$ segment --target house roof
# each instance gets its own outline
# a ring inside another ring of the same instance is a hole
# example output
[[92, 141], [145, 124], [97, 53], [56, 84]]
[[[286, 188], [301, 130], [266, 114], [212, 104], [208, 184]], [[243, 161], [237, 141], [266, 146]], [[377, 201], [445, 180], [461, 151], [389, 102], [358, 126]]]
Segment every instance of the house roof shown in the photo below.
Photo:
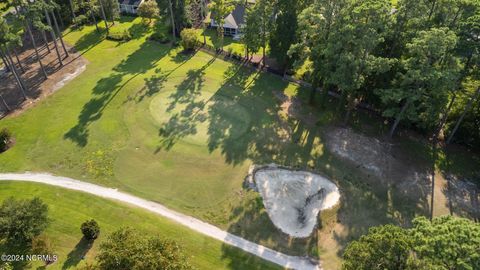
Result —
[[119, 4], [130, 5], [135, 6], [139, 6], [143, 0], [118, 0], [119, 2]]
[[[225, 23], [225, 27], [226, 26], [230, 28], [238, 28], [243, 24], [245, 24], [246, 7], [242, 4], [237, 4], [232, 12], [229, 14], [224, 18]], [[255, 4], [255, 0], [247, 0], [248, 5], [249, 4]], [[211, 17], [215, 16], [213, 15], [213, 13]]]

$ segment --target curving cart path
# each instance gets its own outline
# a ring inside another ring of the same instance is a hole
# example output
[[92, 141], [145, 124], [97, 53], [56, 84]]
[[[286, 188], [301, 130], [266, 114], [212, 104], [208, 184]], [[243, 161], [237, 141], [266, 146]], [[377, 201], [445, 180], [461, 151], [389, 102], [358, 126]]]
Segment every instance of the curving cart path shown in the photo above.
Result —
[[65, 177], [54, 176], [50, 174], [42, 173], [33, 173], [27, 172], [25, 173], [0, 173], [0, 181], [22, 181], [33, 182], [51, 185], [73, 190], [80, 191], [101, 197], [121, 201], [145, 209], [172, 220], [200, 233], [221, 241], [229, 245], [234, 246], [268, 261], [272, 262], [286, 268], [304, 270], [320, 270], [322, 269], [319, 263], [308, 258], [302, 257], [290, 256], [279, 252], [247, 240], [222, 230], [212, 225], [195, 218], [180, 213], [169, 209], [163, 205], [121, 192], [116, 189], [108, 188], [93, 184]]

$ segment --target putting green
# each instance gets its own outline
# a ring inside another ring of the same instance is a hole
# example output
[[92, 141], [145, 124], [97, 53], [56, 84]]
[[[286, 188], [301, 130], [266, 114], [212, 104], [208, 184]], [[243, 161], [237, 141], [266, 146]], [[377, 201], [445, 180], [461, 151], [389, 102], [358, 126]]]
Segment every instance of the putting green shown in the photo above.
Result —
[[[227, 97], [216, 95], [212, 96], [212, 92], [204, 91], [193, 93], [186, 91], [170, 90], [158, 94], [152, 101], [149, 108], [152, 116], [160, 126], [160, 135], [167, 136], [175, 136], [179, 139], [191, 144], [204, 145], [208, 144], [209, 133], [215, 132], [211, 129], [216, 129], [212, 115], [222, 115], [223, 119], [228, 118], [230, 122], [234, 122], [237, 124], [231, 128], [226, 130], [229, 134], [224, 134], [234, 139], [238, 138], [247, 132], [251, 119], [251, 117], [247, 110], [240, 104]], [[175, 96], [182, 96], [179, 100], [175, 102]], [[219, 104], [222, 106], [215, 106]]]

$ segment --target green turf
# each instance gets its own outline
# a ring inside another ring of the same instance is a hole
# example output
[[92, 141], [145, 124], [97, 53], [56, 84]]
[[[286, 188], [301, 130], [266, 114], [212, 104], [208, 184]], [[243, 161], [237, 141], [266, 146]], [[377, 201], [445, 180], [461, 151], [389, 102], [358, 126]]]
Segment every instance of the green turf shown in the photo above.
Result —
[[[205, 53], [185, 54], [168, 46], [145, 40], [149, 31], [142, 30], [141, 19], [123, 18], [115, 27], [141, 32], [129, 42], [120, 43], [106, 40], [90, 26], [67, 33], [65, 40], [76, 47], [89, 62], [87, 70], [61, 90], [21, 115], [0, 121], [0, 128], [7, 126], [13, 133], [17, 143], [13, 148], [0, 155], [0, 171], [46, 171], [114, 187], [148, 199], [160, 202], [175, 210], [194, 216], [251, 240], [290, 254], [320, 256], [338, 267], [338, 257], [342, 248], [351, 240], [366, 232], [370, 226], [390, 222], [403, 224], [416, 215], [426, 213], [424, 197], [411, 200], [403, 198], [400, 191], [379, 184], [350, 164], [340, 160], [323, 149], [323, 132], [336, 123], [336, 101], [327, 103], [327, 108], [321, 110], [316, 106], [302, 105], [298, 113], [313, 115], [314, 124], [287, 115], [280, 100], [295, 96], [306, 102], [310, 91], [286, 82], [274, 75], [254, 71], [222, 60]], [[272, 162], [293, 167], [313, 169], [330, 177], [347, 196], [337, 210], [339, 214], [326, 212], [322, 214], [319, 230], [309, 239], [292, 239], [275, 229], [264, 209], [262, 201], [255, 192], [243, 189], [242, 184], [250, 163], [263, 164]], [[376, 117], [357, 112], [352, 117], [352, 128], [368, 134], [377, 135], [389, 128]], [[411, 160], [421, 159], [428, 162], [429, 149], [407, 141], [401, 143], [412, 146]], [[334, 223], [341, 219], [342, 234], [332, 231], [328, 224]], [[323, 234], [332, 234], [334, 239], [331, 244], [324, 244]], [[467, 157], [464, 162], [474, 169], [478, 161]]]
[[[223, 43], [223, 49], [227, 52], [236, 53], [240, 55], [245, 56], [246, 51], [245, 46], [240, 40], [235, 40], [230, 36], [225, 36]], [[211, 28], [205, 30], [206, 44], [213, 47], [218, 48], [221, 46], [220, 38], [218, 37], [217, 30]], [[204, 39], [203, 35], [204, 31], [201, 29], [197, 29], [197, 35], [199, 42], [203, 43]], [[267, 45], [266, 51], [267, 55], [269, 52], [269, 48]], [[256, 53], [261, 55], [261, 49]]]
[[[96, 197], [80, 192], [76, 192], [50, 186], [30, 183], [8, 182], [0, 182], [0, 202], [10, 196], [29, 199], [39, 197], [48, 205], [50, 222], [45, 234], [52, 240], [55, 253], [59, 256], [59, 260], [47, 269], [73, 269], [77, 266], [85, 265], [85, 261], [92, 262], [98, 249], [98, 245], [102, 242], [109, 233], [122, 227], [133, 227], [142, 234], [155, 235], [177, 241], [183, 248], [190, 262], [198, 269], [278, 269], [279, 267], [243, 252], [235, 248], [224, 245], [220, 242], [194, 232], [164, 218], [160, 217], [142, 209], [131, 207], [125, 204]], [[98, 222], [101, 229], [100, 237], [95, 241], [93, 246], [89, 248], [86, 242], [82, 238], [80, 227], [81, 223], [92, 218]], [[86, 254], [85, 260], [81, 259]]]

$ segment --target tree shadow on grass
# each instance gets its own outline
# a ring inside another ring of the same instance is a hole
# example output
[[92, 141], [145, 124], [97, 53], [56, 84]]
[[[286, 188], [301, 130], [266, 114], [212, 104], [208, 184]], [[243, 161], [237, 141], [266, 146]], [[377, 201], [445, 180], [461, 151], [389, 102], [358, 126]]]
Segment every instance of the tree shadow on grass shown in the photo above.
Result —
[[145, 24], [147, 23], [141, 22], [140, 22], [133, 24], [128, 30], [133, 40], [134, 39], [138, 39], [142, 37], [147, 33], [149, 32], [150, 25]]
[[142, 44], [139, 49], [131, 54], [114, 68], [112, 74], [107, 77], [100, 79], [92, 91], [92, 97], [84, 106], [78, 118], [78, 123], [64, 134], [64, 138], [71, 140], [79, 146], [83, 147], [87, 145], [89, 134], [89, 125], [101, 118], [104, 110], [128, 83], [140, 75], [145, 73], [152, 68], [163, 56], [167, 54], [168, 50], [159, 50], [157, 45], [147, 41]]
[[90, 241], [82, 237], [80, 241], [78, 242], [74, 248], [67, 256], [67, 258], [62, 267], [62, 270], [69, 269], [69, 268], [77, 266], [79, 262], [83, 260], [93, 245], [93, 241]]
[[207, 116], [204, 110], [208, 102], [201, 99], [201, 92], [204, 86], [205, 78], [205, 70], [216, 60], [213, 58], [199, 69], [193, 69], [188, 71], [185, 79], [174, 88], [178, 89], [169, 96], [170, 101], [166, 109], [166, 112], [172, 112], [179, 106], [183, 107], [177, 112], [173, 112], [172, 117], [159, 129], [160, 143], [155, 152], [156, 154], [162, 150], [169, 150], [181, 139], [187, 136], [197, 134], [197, 125], [206, 121], [207, 120]]
[[[337, 184], [343, 196], [337, 215], [321, 221], [328, 225], [315, 232], [309, 239], [293, 239], [276, 229], [265, 212], [261, 203], [248, 201], [246, 205], [235, 207], [229, 220], [228, 231], [257, 243], [263, 243], [267, 246], [286, 253], [302, 256], [318, 256], [318, 244], [319, 234], [329, 234], [333, 224], [339, 223], [344, 229], [342, 234], [333, 232], [334, 241], [339, 245], [340, 254], [349, 242], [368, 231], [371, 226], [388, 223], [406, 225], [415, 215], [429, 212], [427, 199], [429, 187], [415, 182], [408, 190], [421, 190], [409, 196], [393, 180], [406, 175], [399, 173], [389, 181], [378, 184], [383, 180], [369, 175], [364, 175], [361, 168], [335, 157], [325, 149], [323, 129], [328, 128], [302, 116], [302, 112], [295, 116], [288, 110], [293, 97], [287, 99], [285, 91], [289, 84], [274, 75], [232, 64], [224, 73], [223, 83], [211, 98], [201, 104], [197, 103], [195, 83], [199, 73], [189, 73], [194, 78], [186, 78], [184, 89], [179, 87], [176, 93], [170, 97], [169, 110], [181, 109], [179, 113], [171, 115], [167, 131], [159, 134], [162, 139], [167, 141], [167, 147], [161, 148], [168, 150], [179, 140], [188, 135], [196, 134], [198, 126], [204, 122], [194, 119], [200, 110], [208, 120], [207, 135], [207, 147], [210, 152], [219, 151], [223, 156], [226, 163], [235, 166], [248, 162], [259, 164], [275, 163], [280, 165], [298, 169], [306, 169], [325, 175]], [[303, 102], [302, 109], [319, 114], [331, 114], [316, 110]], [[309, 90], [300, 88], [297, 96], [308, 96]], [[231, 248], [224, 244], [225, 257], [230, 256]], [[232, 263], [231, 268], [237, 267]]]
[[105, 39], [105, 35], [103, 32], [99, 33], [96, 30], [92, 29], [91, 31], [87, 33], [82, 35], [79, 40], [76, 41], [74, 45], [77, 51], [81, 52], [83, 54], [90, 50], [100, 43]]

